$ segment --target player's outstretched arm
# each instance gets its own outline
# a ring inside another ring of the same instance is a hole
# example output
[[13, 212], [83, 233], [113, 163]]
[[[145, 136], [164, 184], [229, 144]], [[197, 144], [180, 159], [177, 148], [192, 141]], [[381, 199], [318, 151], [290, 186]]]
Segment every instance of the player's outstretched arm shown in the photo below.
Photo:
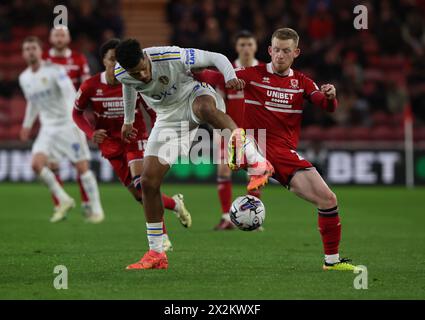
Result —
[[191, 69], [196, 69], [210, 67], [215, 67], [223, 74], [225, 83], [227, 88], [239, 90], [244, 87], [244, 81], [237, 78], [235, 71], [231, 63], [226, 56], [222, 54], [214, 52], [207, 51], [196, 49], [184, 49], [184, 53], [182, 56], [183, 62]]

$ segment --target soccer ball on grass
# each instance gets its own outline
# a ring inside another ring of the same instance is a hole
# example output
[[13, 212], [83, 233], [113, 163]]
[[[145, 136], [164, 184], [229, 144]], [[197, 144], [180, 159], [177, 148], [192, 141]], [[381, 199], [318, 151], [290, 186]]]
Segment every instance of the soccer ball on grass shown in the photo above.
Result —
[[244, 231], [251, 231], [256, 229], [260, 227], [263, 223], [265, 219], [265, 209], [264, 205], [261, 200], [254, 196], [248, 195], [237, 197], [232, 204], [230, 212], [230, 218], [233, 223], [240, 229]]

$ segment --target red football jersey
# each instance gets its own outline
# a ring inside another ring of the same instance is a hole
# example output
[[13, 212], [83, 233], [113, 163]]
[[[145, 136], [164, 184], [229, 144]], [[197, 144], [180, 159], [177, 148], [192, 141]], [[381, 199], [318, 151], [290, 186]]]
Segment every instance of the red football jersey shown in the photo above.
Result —
[[[235, 122], [239, 127], [244, 127], [244, 90], [239, 90], [227, 89], [225, 86], [224, 80], [222, 76], [216, 72], [208, 70], [206, 70], [201, 73], [196, 75], [196, 79], [200, 81], [205, 82], [213, 86], [223, 97], [225, 101], [226, 105], [226, 112]], [[239, 60], [236, 60], [232, 63], [235, 68], [240, 68], [241, 66]], [[253, 66], [261, 65], [262, 63], [255, 59]]]
[[43, 52], [43, 59], [50, 62], [63, 65], [66, 68], [68, 75], [71, 79], [76, 89], [78, 89], [81, 84], [90, 77], [90, 72], [86, 57], [82, 54], [71, 49], [67, 49], [64, 56], [56, 56], [55, 52], [52, 48], [46, 52]]
[[[89, 108], [93, 110], [95, 121], [95, 130], [99, 129], [103, 129], [107, 131], [108, 139], [100, 147], [105, 156], [113, 154], [113, 145], [117, 148], [124, 143], [121, 140], [121, 128], [124, 121], [124, 104], [122, 94], [122, 84], [112, 85], [107, 84], [106, 79], [106, 73], [102, 72], [93, 76], [84, 82], [79, 89], [75, 103], [75, 110], [83, 111]], [[147, 139], [148, 134], [143, 115], [139, 107], [144, 107], [151, 117], [152, 122], [154, 115], [153, 110], [147, 106], [142, 98], [138, 95], [135, 119], [133, 125], [138, 131], [136, 141], [142, 141]]]
[[316, 84], [309, 78], [300, 72], [290, 69], [288, 76], [281, 76], [274, 73], [272, 69], [272, 63], [265, 64], [254, 67], [242, 68], [236, 71], [238, 78], [245, 80], [246, 84], [244, 91], [245, 110], [244, 125], [245, 129], [266, 129], [267, 141], [267, 145], [272, 144], [274, 146], [288, 148], [292, 150], [296, 150], [299, 138], [304, 103], [304, 99], [310, 99], [311, 96], [320, 91]]

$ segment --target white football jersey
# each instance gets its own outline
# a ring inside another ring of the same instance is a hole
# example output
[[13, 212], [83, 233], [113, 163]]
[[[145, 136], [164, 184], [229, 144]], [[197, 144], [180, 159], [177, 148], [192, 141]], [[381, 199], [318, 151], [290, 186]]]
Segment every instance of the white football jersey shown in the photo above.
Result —
[[35, 73], [29, 67], [20, 74], [19, 81], [21, 87], [27, 101], [27, 107], [23, 127], [28, 128], [32, 126], [38, 114], [42, 126], [58, 126], [66, 124], [73, 123], [72, 118], [72, 110], [75, 99], [76, 92], [71, 80], [68, 76], [66, 71], [63, 66], [43, 61], [40, 67]]
[[226, 81], [236, 78], [235, 72], [229, 60], [221, 54], [212, 52], [195, 49], [186, 49], [175, 46], [169, 46], [167, 47], [153, 47], [144, 49], [144, 53], [151, 62], [152, 70], [152, 80], [148, 83], [137, 80], [131, 76], [117, 63], [115, 67], [115, 78], [123, 84], [123, 95], [125, 103], [125, 123], [132, 123], [134, 120], [134, 109], [137, 93], [141, 93], [143, 98], [150, 107], [157, 113], [158, 119], [176, 121], [179, 119], [173, 113], [183, 102], [187, 103], [188, 99], [198, 82], [192, 77], [191, 68], [203, 68], [211, 66], [215, 66], [223, 74]]

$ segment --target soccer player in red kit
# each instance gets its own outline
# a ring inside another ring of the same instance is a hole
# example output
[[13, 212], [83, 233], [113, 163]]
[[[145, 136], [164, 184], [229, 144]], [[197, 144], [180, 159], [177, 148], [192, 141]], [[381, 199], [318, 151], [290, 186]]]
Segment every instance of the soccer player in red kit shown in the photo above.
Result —
[[[138, 202], [142, 203], [141, 188], [141, 175], [143, 168], [144, 147], [148, 135], [141, 108], [144, 107], [151, 119], [152, 125], [155, 120], [155, 112], [146, 105], [142, 99], [138, 96], [134, 126], [138, 132], [135, 139], [125, 142], [121, 138], [121, 128], [124, 116], [122, 93], [122, 85], [114, 78], [115, 56], [115, 49], [121, 40], [111, 39], [102, 45], [100, 52], [103, 63], [106, 69], [104, 72], [97, 74], [83, 82], [78, 92], [73, 113], [74, 120], [80, 129], [84, 131], [89, 139], [97, 143], [103, 156], [108, 159], [118, 177]], [[183, 196], [179, 194], [172, 197], [163, 194], [162, 198], [165, 208], [175, 212], [183, 226], [191, 227], [191, 217], [183, 202]], [[90, 108], [94, 111], [95, 119], [95, 126], [91, 124], [84, 115], [84, 111]], [[163, 244], [166, 251], [172, 248], [168, 236], [165, 236]], [[166, 235], [165, 225], [162, 232]]]
[[299, 197], [312, 203], [318, 208], [318, 224], [324, 248], [325, 260], [323, 270], [333, 270], [352, 271], [355, 267], [346, 259], [339, 258], [339, 246], [341, 235], [341, 226], [336, 195], [331, 190], [310, 162], [303, 158], [296, 152], [301, 124], [304, 100], [308, 100], [314, 105], [328, 112], [333, 112], [337, 108], [336, 89], [332, 84], [324, 84], [320, 88], [309, 78], [302, 73], [291, 68], [295, 58], [301, 54], [298, 47], [299, 37], [295, 30], [288, 28], [277, 29], [273, 34], [269, 53], [272, 61], [266, 65], [240, 69], [236, 75], [247, 83], [244, 89], [245, 109], [244, 128], [249, 129], [266, 129], [266, 150], [263, 150], [266, 159], [270, 161], [276, 170], [273, 177]]
[[[222, 95], [225, 101], [226, 107], [226, 112], [235, 122], [239, 127], [244, 128], [243, 119], [244, 121], [244, 95], [243, 90], [235, 90], [226, 88], [222, 75], [218, 73], [207, 70], [203, 72], [195, 74], [195, 78], [200, 81], [208, 83], [214, 87], [218, 93]], [[230, 219], [229, 213], [232, 201], [232, 171], [227, 164], [226, 148], [223, 142], [219, 154], [220, 160], [217, 166], [217, 189], [222, 211], [222, 215], [219, 224], [215, 226], [214, 230], [232, 230], [236, 228]], [[250, 31], [242, 30], [235, 37], [235, 50], [239, 57], [232, 63], [235, 68], [256, 66], [261, 63], [255, 57], [257, 50], [257, 42], [255, 37]], [[252, 190], [247, 193], [260, 198], [261, 194], [260, 190]], [[261, 226], [258, 230], [263, 230]]]
[[[77, 91], [83, 81], [90, 77], [89, 67], [85, 56], [81, 53], [70, 49], [69, 46], [71, 39], [68, 28], [64, 26], [51, 28], [49, 40], [52, 46], [49, 50], [43, 52], [43, 60], [62, 65], [64, 66]], [[79, 185], [83, 210], [86, 216], [92, 215], [92, 207], [82, 184], [79, 176], [77, 176], [77, 181]], [[59, 168], [58, 161], [60, 160], [53, 157], [49, 162], [49, 167], [55, 174], [56, 178], [60, 184], [63, 184], [58, 173]], [[53, 201], [56, 207], [59, 201], [52, 195]]]

